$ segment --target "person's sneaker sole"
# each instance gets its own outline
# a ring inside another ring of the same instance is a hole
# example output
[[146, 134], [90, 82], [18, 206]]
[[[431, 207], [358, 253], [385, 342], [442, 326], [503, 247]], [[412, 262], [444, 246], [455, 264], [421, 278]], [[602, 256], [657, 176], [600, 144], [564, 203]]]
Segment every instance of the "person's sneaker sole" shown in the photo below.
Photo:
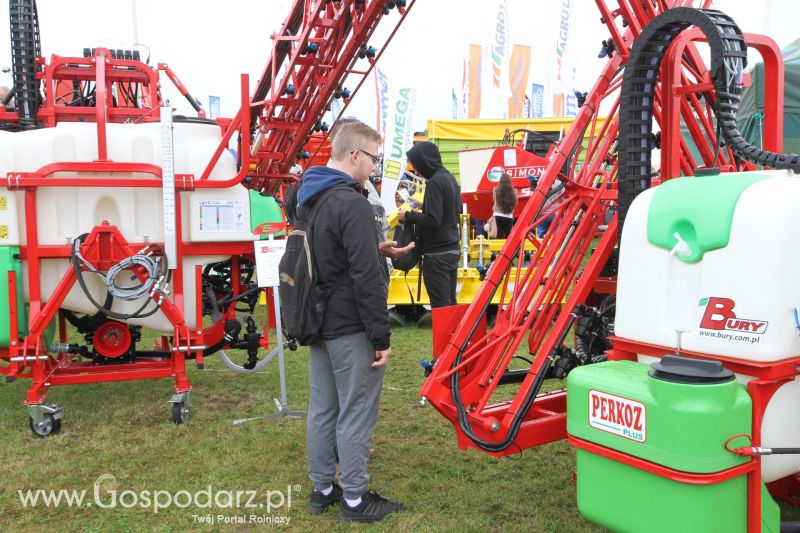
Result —
[[401, 504], [400, 507], [385, 515], [379, 517], [358, 515], [357, 514], [349, 515], [343, 514], [347, 512], [344, 507], [340, 507], [339, 518], [344, 521], [356, 522], [363, 523], [372, 523], [381, 521], [395, 513], [405, 510], [405, 506]]

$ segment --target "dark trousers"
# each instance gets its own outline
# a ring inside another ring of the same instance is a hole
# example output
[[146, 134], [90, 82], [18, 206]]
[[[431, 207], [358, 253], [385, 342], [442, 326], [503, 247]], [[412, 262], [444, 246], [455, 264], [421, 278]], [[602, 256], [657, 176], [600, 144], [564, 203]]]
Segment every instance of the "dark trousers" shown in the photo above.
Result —
[[448, 306], [456, 304], [456, 291], [458, 262], [461, 255], [455, 254], [445, 254], [441, 255], [423, 255], [422, 268], [423, 278], [430, 302], [432, 308]]
[[505, 216], [494, 214], [495, 221], [497, 228], [497, 239], [504, 239], [508, 237], [511, 232], [513, 226], [514, 220], [512, 216]]

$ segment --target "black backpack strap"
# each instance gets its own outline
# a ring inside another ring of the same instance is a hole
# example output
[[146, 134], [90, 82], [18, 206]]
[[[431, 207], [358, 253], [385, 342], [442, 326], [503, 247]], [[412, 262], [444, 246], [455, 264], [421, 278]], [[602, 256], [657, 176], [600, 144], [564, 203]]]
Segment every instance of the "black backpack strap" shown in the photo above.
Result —
[[[422, 266], [424, 257], [420, 256], [419, 261], [417, 266], [418, 270], [417, 299], [421, 299], [421, 290], [423, 274]], [[429, 298], [430, 301], [430, 295]]]

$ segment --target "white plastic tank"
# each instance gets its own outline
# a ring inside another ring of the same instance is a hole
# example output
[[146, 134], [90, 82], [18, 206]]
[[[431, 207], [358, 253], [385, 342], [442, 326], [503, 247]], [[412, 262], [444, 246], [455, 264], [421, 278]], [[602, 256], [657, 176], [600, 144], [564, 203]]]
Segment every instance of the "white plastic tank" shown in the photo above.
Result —
[[[794, 234], [800, 223], [800, 179], [784, 170], [675, 179], [640, 194], [630, 207], [623, 228], [620, 250], [615, 332], [618, 337], [666, 347], [763, 363], [800, 356], [800, 329], [794, 316], [800, 309], [800, 243]], [[800, 425], [794, 422], [800, 402], [800, 384], [795, 380], [782, 386], [770, 401], [763, 420], [762, 441], [766, 447], [800, 447]], [[767, 482], [800, 472], [800, 456], [767, 456], [763, 462], [763, 478]], [[751, 380], [752, 376], [737, 376], [742, 383]], [[652, 358], [638, 356], [642, 363], [652, 362]]]
[[[98, 179], [98, 187], [39, 187], [37, 191], [37, 226], [39, 243], [45, 245], [66, 245], [105, 220], [120, 230], [129, 243], [164, 242], [162, 188], [105, 187], [103, 174], [66, 172], [55, 176], [77, 176]], [[51, 163], [60, 162], [93, 161], [97, 159], [97, 126], [92, 123], [62, 123], [55, 127], [14, 133], [0, 132], [0, 177], [10, 172], [34, 172]], [[238, 242], [255, 240], [251, 230], [248, 190], [239, 184], [224, 189], [202, 189], [179, 193], [181, 204], [181, 231], [185, 242]], [[117, 162], [138, 162], [161, 166], [161, 125], [157, 122], [133, 124], [107, 124], [108, 159]], [[222, 138], [218, 125], [176, 121], [174, 125], [174, 170], [176, 174], [192, 174], [196, 180], [200, 177]], [[2, 179], [0, 189], [0, 245], [26, 245], [24, 193], [6, 188], [7, 181]], [[183, 257], [185, 321], [190, 328], [195, 328], [195, 266], [225, 260], [225, 255]], [[45, 302], [70, 266], [67, 260], [43, 260], [41, 267], [42, 296]], [[92, 313], [97, 312], [76, 283], [64, 303], [64, 308], [77, 312]], [[237, 174], [234, 158], [224, 151], [210, 176], [210, 180], [228, 180]], [[165, 333], [173, 332], [173, 325], [159, 312], [150, 317], [128, 321]], [[95, 299], [102, 303], [105, 295], [98, 280], [91, 275], [85, 275], [88, 285], [94, 288]], [[112, 309], [124, 312], [135, 311], [142, 303], [117, 301]], [[116, 173], [114, 177], [150, 178], [148, 174]], [[30, 297], [26, 279], [24, 283], [26, 301]]]

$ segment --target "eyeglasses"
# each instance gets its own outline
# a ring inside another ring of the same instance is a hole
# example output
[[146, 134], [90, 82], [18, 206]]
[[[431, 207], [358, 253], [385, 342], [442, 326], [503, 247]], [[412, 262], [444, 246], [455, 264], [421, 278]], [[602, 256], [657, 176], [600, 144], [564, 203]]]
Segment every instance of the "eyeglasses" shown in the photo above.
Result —
[[362, 149], [357, 149], [350, 153], [359, 152], [361, 152], [371, 158], [372, 161], [374, 165], [378, 165], [382, 158], [381, 155], [374, 155], [367, 151]]

